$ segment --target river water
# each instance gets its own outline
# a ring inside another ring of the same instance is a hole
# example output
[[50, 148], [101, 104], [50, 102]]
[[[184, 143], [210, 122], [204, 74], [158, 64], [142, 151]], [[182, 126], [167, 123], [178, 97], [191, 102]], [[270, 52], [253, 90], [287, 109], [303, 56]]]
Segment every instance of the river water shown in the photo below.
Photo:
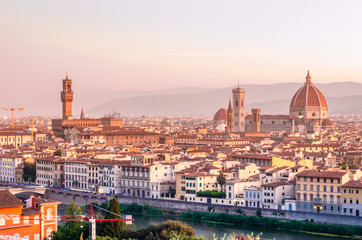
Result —
[[[196, 235], [198, 237], [202, 236], [208, 239], [212, 239], [214, 234], [217, 237], [221, 237], [225, 234], [229, 235], [230, 233], [234, 236], [246, 234], [254, 233], [254, 236], [259, 233], [262, 233], [261, 237], [265, 238], [269, 238], [277, 240], [329, 240], [346, 239], [348, 238], [332, 237], [324, 236], [301, 233], [280, 231], [267, 231], [264, 229], [250, 228], [231, 225], [225, 224], [204, 222], [191, 220], [186, 220], [180, 219], [180, 221], [185, 223], [195, 229]], [[146, 227], [152, 224], [158, 224], [169, 219], [168, 217], [156, 216], [149, 216], [134, 214], [133, 216], [134, 220], [134, 224], [137, 228]], [[58, 206], [58, 215], [65, 215], [65, 211], [70, 205], [62, 204]], [[87, 213], [90, 210], [84, 209]], [[63, 224], [63, 222], [59, 222], [59, 224]]]
[[[194, 228], [198, 237], [203, 236], [208, 239], [212, 239], [214, 233], [217, 237], [221, 237], [225, 234], [232, 234], [233, 236], [251, 233], [253, 232], [254, 236], [262, 231], [261, 237], [265, 238], [269, 238], [279, 240], [336, 240], [341, 238], [322, 236], [309, 234], [289, 232], [277, 231], [266, 231], [263, 229], [254, 229], [230, 225], [214, 223], [204, 222], [189, 220], [179, 220]], [[137, 228], [142, 227], [146, 227], [151, 224], [158, 224], [169, 219], [166, 217], [149, 216], [139, 215], [133, 215], [134, 223]]]

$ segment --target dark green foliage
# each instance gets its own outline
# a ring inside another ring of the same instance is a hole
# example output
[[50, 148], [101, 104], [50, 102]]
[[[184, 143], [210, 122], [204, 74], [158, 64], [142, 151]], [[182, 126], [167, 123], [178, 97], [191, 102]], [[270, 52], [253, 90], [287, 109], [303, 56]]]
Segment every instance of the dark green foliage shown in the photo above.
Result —
[[[102, 224], [100, 224], [99, 230], [100, 234], [97, 235], [99, 235], [112, 237], [119, 238], [121, 237], [122, 231], [124, 226], [124, 222], [118, 221], [112, 221], [110, 222], [102, 222]], [[114, 198], [110, 200], [108, 209], [106, 210], [111, 211], [106, 213], [105, 218], [106, 219], [117, 219], [121, 218], [120, 215], [121, 215], [120, 208], [118, 201], [116, 198]], [[116, 213], [114, 214], [111, 213]]]
[[134, 231], [128, 231], [123, 233], [122, 238], [127, 239], [132, 238], [130, 239], [149, 240], [167, 240], [173, 237], [178, 237], [177, 239], [189, 240], [194, 239], [199, 239], [195, 235], [194, 229], [187, 225], [178, 221], [170, 220], [163, 222], [158, 225], [151, 225], [146, 228], [142, 228], [138, 230]]
[[214, 206], [208, 206], [208, 212], [212, 212], [212, 211], [214, 208]]
[[287, 221], [275, 218], [269, 218], [253, 216], [233, 215], [225, 213], [215, 214], [216, 213], [196, 212], [184, 212], [180, 214], [180, 218], [194, 219], [194, 220], [219, 222], [230, 223], [235, 225], [253, 227], [258, 228], [262, 228], [270, 230], [297, 231], [305, 231], [322, 233], [326, 233], [338, 235], [346, 235], [350, 236], [355, 235], [362, 235], [362, 227], [358, 226], [346, 226], [340, 225], [324, 224], [314, 223], [314, 220], [312, 218], [309, 223], [307, 218], [305, 221]]
[[222, 174], [224, 173], [220, 173], [218, 177], [217, 175], [217, 180], [218, 184], [220, 184], [222, 190], [223, 185], [226, 183], [226, 177]]
[[96, 240], [119, 240], [116, 238], [114, 238], [107, 236], [106, 237], [96, 236]]
[[[89, 232], [89, 227], [88, 222], [72, 221], [67, 221], [63, 226], [59, 226], [58, 231], [53, 233], [53, 235], [52, 239], [55, 240], [67, 240], [80, 239], [81, 234], [83, 233], [83, 239], [87, 239]], [[66, 211], [66, 215], [74, 217], [76, 214], [85, 214], [85, 213], [81, 211], [80, 207], [78, 206], [73, 202], [72, 202], [69, 207]]]
[[224, 192], [219, 192], [215, 190], [210, 191], [208, 190], [204, 191], [201, 191], [197, 192], [197, 196], [199, 197], [203, 197], [218, 198], [224, 198], [226, 197], [226, 193]]
[[61, 156], [61, 152], [62, 151], [58, 150], [54, 152], [53, 155], [56, 156]]
[[145, 209], [143, 210], [147, 210], [146, 211], [151, 209], [150, 203], [148, 202], [146, 202], [143, 207]]
[[261, 209], [258, 209], [256, 212], [256, 216], [261, 217], [262, 214]]
[[142, 213], [143, 209], [143, 206], [138, 205], [137, 203], [133, 202], [132, 204], [128, 205], [121, 205], [122, 211], [128, 213]]
[[152, 208], [148, 202], [143, 206], [136, 204], [138, 203], [133, 202], [132, 204], [128, 205], [121, 204], [120, 206], [122, 211], [122, 212], [129, 213], [139, 213], [137, 214], [145, 213], [149, 215], [162, 215], [163, 213], [162, 211], [156, 208]]
[[31, 181], [34, 182], [36, 178], [36, 165], [35, 163], [33, 164], [25, 162], [24, 163], [23, 174], [22, 179], [23, 177], [24, 181], [28, 181], [29, 178], [31, 178]]

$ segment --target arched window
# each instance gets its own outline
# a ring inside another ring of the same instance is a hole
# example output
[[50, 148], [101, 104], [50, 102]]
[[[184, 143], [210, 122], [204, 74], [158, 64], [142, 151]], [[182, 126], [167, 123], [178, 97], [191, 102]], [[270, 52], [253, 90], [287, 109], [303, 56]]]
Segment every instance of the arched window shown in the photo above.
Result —
[[47, 210], [47, 220], [51, 220], [52, 216], [52, 209], [50, 208], [48, 209]]
[[333, 204], [334, 202], [334, 196], [332, 195], [330, 195], [330, 203]]
[[16, 235], [15, 233], [12, 239], [15, 240], [20, 240], [21, 239], [19, 234], [16, 233]]
[[46, 229], [46, 238], [50, 240], [52, 236], [53, 228], [50, 227]]

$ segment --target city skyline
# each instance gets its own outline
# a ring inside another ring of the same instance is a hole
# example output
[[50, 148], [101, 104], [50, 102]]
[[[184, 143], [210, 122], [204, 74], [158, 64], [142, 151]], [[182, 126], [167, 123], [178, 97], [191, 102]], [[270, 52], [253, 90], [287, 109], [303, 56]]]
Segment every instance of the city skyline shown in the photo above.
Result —
[[362, 1], [316, 0], [292, 1], [288, 0], [224, 1], [115, 0], [101, 1], [91, 0], [35, 1], [0, 1], [0, 70], [2, 79], [0, 104], [0, 239], [38, 240], [111, 239], [204, 240], [279, 239], [327, 240], [362, 237], [362, 70], [361, 66], [362, 44]]
[[[81, 89], [107, 87], [117, 90], [151, 90], [184, 87], [201, 87], [218, 88], [235, 85], [239, 79], [241, 84], [265, 84], [285, 82], [300, 82], [307, 69], [311, 70], [316, 84], [320, 83], [352, 81], [361, 83], [360, 59], [356, 57], [362, 50], [359, 43], [362, 39], [358, 29], [362, 20], [358, 10], [362, 5], [357, 1], [350, 1], [342, 6], [339, 1], [303, 1], [303, 3], [291, 3], [287, 1], [267, 2], [234, 2], [230, 4], [215, 2], [196, 2], [170, 3], [166, 1], [134, 2], [111, 1], [107, 5], [91, 1], [80, 1], [76, 3], [68, 1], [50, 3], [46, 1], [34, 2], [21, 1], [16, 3], [3, 1], [0, 28], [4, 34], [1, 49], [3, 56], [1, 63], [3, 67], [2, 77], [9, 80], [3, 90], [10, 91], [14, 89], [25, 94], [30, 89], [34, 92], [51, 91], [59, 86], [59, 81], [67, 71], [70, 77], [77, 80]], [[23, 86], [20, 90], [18, 84]]]

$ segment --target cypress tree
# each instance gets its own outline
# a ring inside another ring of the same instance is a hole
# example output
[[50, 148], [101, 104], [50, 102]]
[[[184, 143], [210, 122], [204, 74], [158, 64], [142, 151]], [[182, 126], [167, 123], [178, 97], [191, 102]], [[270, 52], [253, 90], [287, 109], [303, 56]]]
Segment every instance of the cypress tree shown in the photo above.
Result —
[[[108, 222], [102, 222], [100, 230], [100, 235], [105, 236], [107, 236], [115, 238], [121, 238], [122, 231], [124, 226], [124, 222], [120, 221], [112, 221]], [[106, 219], [118, 219], [121, 217], [117, 215], [121, 215], [120, 208], [118, 201], [116, 198], [114, 198], [110, 200], [109, 204], [108, 211], [113, 212], [111, 213], [107, 212], [105, 218]], [[113, 213], [118, 214], [116, 215], [112, 214]]]

